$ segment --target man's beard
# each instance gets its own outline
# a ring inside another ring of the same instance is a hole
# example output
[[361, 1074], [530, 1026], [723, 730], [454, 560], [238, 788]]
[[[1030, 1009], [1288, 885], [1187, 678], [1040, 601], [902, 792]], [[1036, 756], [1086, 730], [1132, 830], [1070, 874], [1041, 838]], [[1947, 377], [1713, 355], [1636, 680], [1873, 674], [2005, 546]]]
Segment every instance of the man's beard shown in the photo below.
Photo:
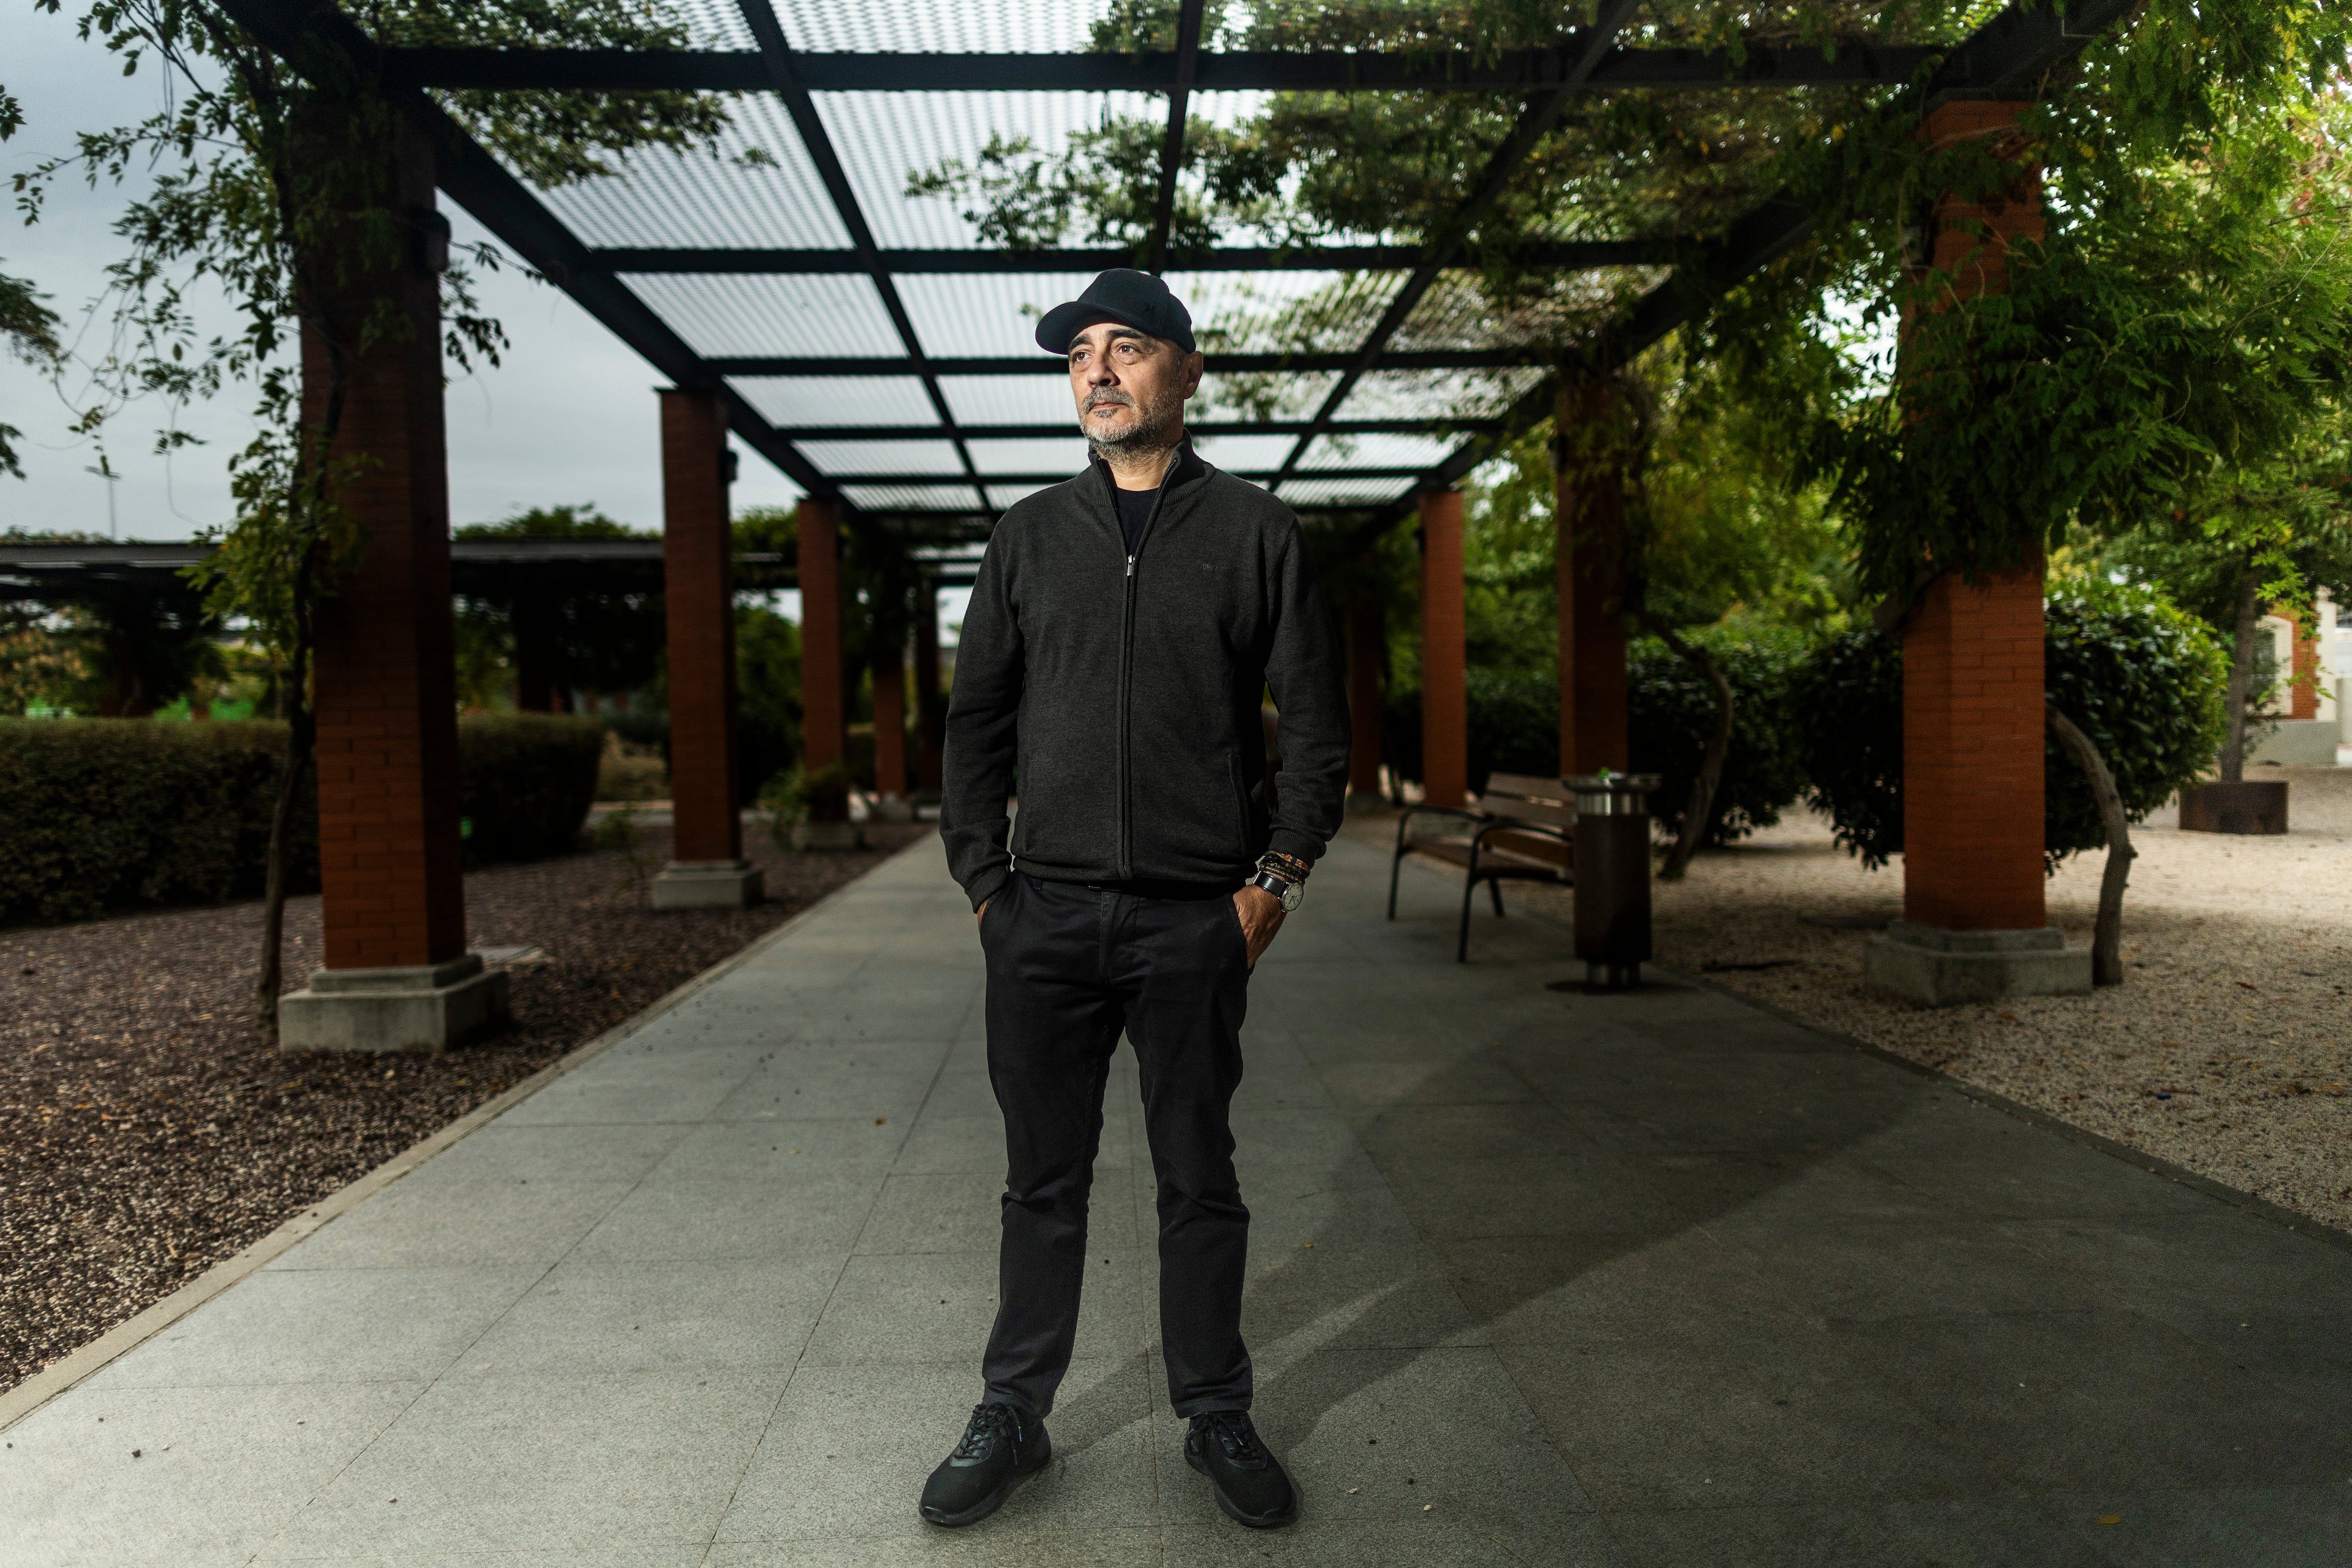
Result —
[[[1087, 426], [1087, 437], [1093, 455], [1107, 460], [1112, 458], [1130, 458], [1172, 448], [1180, 434], [1183, 396], [1172, 386], [1152, 405], [1141, 405], [1122, 394], [1104, 400], [1137, 409], [1138, 416], [1133, 424], [1114, 436], [1103, 436]], [[1097, 404], [1091, 399], [1087, 412]]]

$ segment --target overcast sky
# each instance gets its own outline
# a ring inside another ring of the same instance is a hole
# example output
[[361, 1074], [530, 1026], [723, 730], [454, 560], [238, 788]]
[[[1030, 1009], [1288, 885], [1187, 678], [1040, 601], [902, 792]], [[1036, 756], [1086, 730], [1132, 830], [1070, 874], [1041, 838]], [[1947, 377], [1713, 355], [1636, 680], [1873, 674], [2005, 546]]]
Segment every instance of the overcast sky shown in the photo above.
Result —
[[[557, 290], [509, 271], [478, 279], [483, 306], [504, 323], [513, 345], [502, 366], [452, 382], [447, 395], [451, 514], [456, 524], [493, 520], [527, 506], [592, 501], [618, 520], [644, 529], [660, 527], [656, 373]], [[0, 169], [10, 173], [73, 146], [74, 133], [138, 120], [160, 105], [164, 83], [152, 68], [125, 79], [112, 56], [75, 37], [72, 16], [40, 13], [18, 0], [0, 14], [0, 83], [24, 103], [27, 124], [0, 149]], [[234, 388], [211, 405], [189, 409], [180, 424], [207, 443], [167, 459], [152, 454], [154, 432], [171, 415], [162, 405], [131, 405], [105, 432], [107, 455], [122, 478], [112, 487], [122, 538], [181, 538], [228, 517], [225, 459], [251, 437], [250, 389]], [[99, 462], [96, 444], [66, 434], [69, 412], [37, 371], [0, 356], [0, 420], [21, 429], [26, 480], [0, 476], [0, 527], [108, 531], [108, 482], [88, 471]], [[58, 186], [40, 223], [24, 227], [11, 208], [0, 228], [0, 271], [30, 279], [46, 293], [82, 354], [95, 357], [107, 339], [106, 322], [88, 314], [121, 244], [110, 230], [129, 193], [73, 184]], [[797, 487], [746, 448], [733, 498], [738, 509], [796, 500]], [[446, 203], [460, 243], [489, 237], [462, 211]]]

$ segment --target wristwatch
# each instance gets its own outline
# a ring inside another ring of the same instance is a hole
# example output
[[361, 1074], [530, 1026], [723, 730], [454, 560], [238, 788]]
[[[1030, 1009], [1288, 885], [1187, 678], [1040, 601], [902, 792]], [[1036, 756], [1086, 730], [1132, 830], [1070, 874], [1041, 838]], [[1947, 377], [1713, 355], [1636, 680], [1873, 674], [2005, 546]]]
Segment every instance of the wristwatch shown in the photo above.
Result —
[[1278, 898], [1286, 914], [1296, 910], [1304, 900], [1304, 881], [1290, 880], [1260, 868], [1244, 885], [1258, 888]]

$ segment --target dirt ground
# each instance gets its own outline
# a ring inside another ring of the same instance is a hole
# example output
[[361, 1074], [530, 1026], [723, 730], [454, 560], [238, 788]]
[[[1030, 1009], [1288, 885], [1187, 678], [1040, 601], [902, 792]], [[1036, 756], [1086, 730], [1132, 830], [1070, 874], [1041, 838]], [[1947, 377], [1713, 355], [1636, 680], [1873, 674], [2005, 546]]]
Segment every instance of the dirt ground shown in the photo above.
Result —
[[[1657, 886], [1654, 909], [1657, 957], [1792, 1013], [2342, 1229], [2352, 1226], [2352, 768], [2263, 768], [2262, 776], [2291, 779], [2290, 834], [2255, 838], [2178, 831], [2169, 810], [2140, 828], [2124, 919], [2127, 982], [2084, 997], [2025, 999], [1929, 1011], [1868, 994], [1862, 985], [1862, 951], [1870, 932], [1901, 912], [1901, 862], [1872, 873], [1835, 846], [1822, 819], [1800, 810], [1746, 845], [1700, 856], [1685, 882]], [[2051, 919], [2074, 945], [2088, 945], [2104, 859], [2104, 850], [2069, 861], [2049, 884]], [[1568, 894], [1522, 893], [1520, 904], [1567, 921]]]
[[[769, 902], [750, 910], [656, 912], [647, 907], [643, 881], [667, 858], [667, 829], [646, 827], [636, 845], [473, 872], [466, 879], [470, 944], [539, 949], [511, 970], [513, 1026], [440, 1058], [270, 1055], [249, 1030], [261, 912], [257, 903], [136, 916], [63, 928], [0, 930], [0, 1389], [14, 1384], [135, 1313], [311, 1204], [653, 1002], [930, 828], [868, 824], [871, 852], [798, 855], [773, 849], [764, 831], [747, 831], [747, 852], [763, 868]], [[289, 902], [286, 950], [287, 989], [304, 984], [319, 953], [319, 900]]]

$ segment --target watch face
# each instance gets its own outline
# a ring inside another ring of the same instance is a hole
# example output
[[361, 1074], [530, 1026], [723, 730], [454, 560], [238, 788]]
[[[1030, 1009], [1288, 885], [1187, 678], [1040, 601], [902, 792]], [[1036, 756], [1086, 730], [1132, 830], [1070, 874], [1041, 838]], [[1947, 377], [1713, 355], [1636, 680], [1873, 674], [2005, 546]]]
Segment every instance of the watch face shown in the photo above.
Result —
[[1282, 904], [1286, 912], [1293, 911], [1303, 902], [1304, 891], [1303, 884], [1293, 882], [1286, 885], [1280, 896]]

